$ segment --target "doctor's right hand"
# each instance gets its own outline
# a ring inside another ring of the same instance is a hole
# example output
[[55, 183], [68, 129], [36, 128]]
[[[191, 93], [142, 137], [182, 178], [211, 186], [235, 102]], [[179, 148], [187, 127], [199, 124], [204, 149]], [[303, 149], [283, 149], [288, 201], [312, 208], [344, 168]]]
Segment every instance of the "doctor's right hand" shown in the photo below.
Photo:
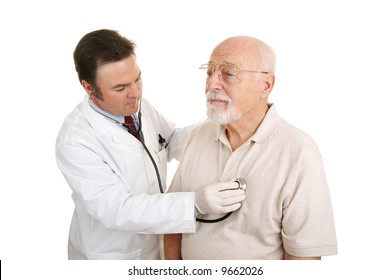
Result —
[[195, 205], [198, 211], [202, 214], [222, 214], [234, 211], [241, 207], [241, 202], [245, 200], [246, 196], [245, 191], [237, 188], [237, 182], [219, 182], [208, 185], [205, 187], [196, 191], [195, 194]]

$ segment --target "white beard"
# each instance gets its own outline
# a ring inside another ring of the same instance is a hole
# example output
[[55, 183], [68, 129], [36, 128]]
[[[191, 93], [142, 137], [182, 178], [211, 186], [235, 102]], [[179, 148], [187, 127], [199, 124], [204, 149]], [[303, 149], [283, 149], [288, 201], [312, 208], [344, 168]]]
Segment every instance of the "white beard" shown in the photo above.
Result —
[[[238, 110], [233, 106], [232, 101], [228, 96], [220, 92], [210, 91], [206, 93], [207, 101], [207, 115], [210, 120], [218, 124], [225, 125], [230, 123], [236, 121], [242, 117], [242, 112]], [[209, 101], [210, 99], [215, 100], [227, 101], [226, 107], [215, 105], [210, 104]]]

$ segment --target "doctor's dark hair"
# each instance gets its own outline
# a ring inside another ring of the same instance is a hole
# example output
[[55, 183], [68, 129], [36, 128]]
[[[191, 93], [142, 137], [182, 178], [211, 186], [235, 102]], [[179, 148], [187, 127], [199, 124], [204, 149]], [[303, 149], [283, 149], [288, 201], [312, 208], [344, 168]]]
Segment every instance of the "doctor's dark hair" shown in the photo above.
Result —
[[89, 33], [83, 36], [75, 48], [73, 55], [75, 67], [80, 82], [84, 80], [91, 84], [99, 91], [96, 87], [96, 71], [99, 66], [111, 62], [116, 62], [125, 59], [132, 55], [135, 55], [135, 43], [123, 36], [121, 36], [116, 30], [101, 29]]

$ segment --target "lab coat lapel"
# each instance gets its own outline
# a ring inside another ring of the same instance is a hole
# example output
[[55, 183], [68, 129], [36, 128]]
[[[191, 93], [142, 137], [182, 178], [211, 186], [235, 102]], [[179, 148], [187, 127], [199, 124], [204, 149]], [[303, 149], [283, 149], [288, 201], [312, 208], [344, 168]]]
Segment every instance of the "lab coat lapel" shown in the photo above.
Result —
[[120, 144], [131, 145], [139, 145], [139, 141], [119, 125], [109, 120], [103, 116], [92, 109], [88, 100], [90, 96], [86, 95], [83, 101], [83, 109], [90, 124], [99, 137], [105, 134], [110, 134], [114, 143]]

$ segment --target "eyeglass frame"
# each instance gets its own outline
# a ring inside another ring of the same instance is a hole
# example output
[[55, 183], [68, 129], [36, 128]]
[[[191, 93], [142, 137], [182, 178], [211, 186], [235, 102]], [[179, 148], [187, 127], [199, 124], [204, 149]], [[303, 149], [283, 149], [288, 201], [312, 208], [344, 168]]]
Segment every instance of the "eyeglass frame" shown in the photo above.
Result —
[[[218, 76], [220, 80], [226, 82], [221, 76], [223, 74], [218, 71], [221, 66], [233, 66], [235, 71], [238, 73], [241, 72], [260, 73], [267, 74], [271, 72], [267, 71], [254, 70], [242, 69], [237, 69], [237, 67], [235, 64], [229, 63], [220, 64], [206, 63], [207, 64], [202, 64], [198, 69], [204, 70], [208, 70], [208, 66], [211, 65], [215, 67], [215, 69], [213, 72], [213, 74], [216, 70]], [[212, 77], [211, 76], [206, 79], [208, 80]], [[240, 81], [237, 77], [235, 78], [239, 81]], [[203, 68], [204, 67], [206, 68]]]

